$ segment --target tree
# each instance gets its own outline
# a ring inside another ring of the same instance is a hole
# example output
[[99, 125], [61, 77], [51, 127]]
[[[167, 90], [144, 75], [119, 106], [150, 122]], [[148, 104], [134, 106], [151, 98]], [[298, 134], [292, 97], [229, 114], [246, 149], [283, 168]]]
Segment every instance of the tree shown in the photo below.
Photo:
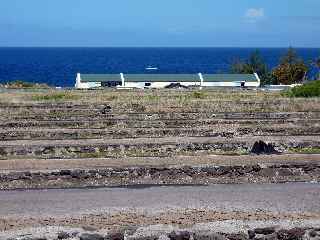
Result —
[[320, 57], [318, 58], [314, 61], [314, 65], [317, 67], [318, 71], [317, 80], [320, 80]]
[[293, 48], [290, 47], [287, 52], [282, 58], [279, 65], [272, 71], [272, 76], [276, 79], [276, 83], [279, 84], [283, 84], [288, 85], [297, 83], [301, 83], [305, 78], [308, 68], [304, 62], [298, 56], [296, 52]]
[[262, 85], [269, 84], [273, 82], [272, 76], [258, 50], [255, 50], [249, 57], [249, 59], [245, 61], [238, 60], [233, 63], [231, 67], [231, 72], [233, 73], [246, 74], [250, 74], [257, 73], [259, 76], [261, 80]]
[[317, 59], [316, 59], [315, 63], [318, 68], [320, 69], [320, 57]]
[[294, 49], [295, 48], [290, 47], [289, 48], [286, 54], [281, 58], [280, 63], [281, 64], [286, 64], [284, 63], [292, 64], [296, 63], [300, 61], [301, 61], [296, 52]]

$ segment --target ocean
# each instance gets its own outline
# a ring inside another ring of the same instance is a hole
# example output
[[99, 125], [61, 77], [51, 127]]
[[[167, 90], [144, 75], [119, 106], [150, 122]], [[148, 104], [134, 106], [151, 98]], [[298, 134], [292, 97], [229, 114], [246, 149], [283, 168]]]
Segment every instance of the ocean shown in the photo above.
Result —
[[[237, 59], [246, 59], [256, 49], [250, 48], [0, 48], [0, 83], [17, 80], [42, 83], [46, 83], [52, 86], [69, 87], [74, 86], [76, 73], [128, 73], [228, 73], [231, 65]], [[286, 53], [287, 49], [283, 48], [262, 48], [257, 50], [259, 50], [265, 61], [270, 68], [275, 67], [278, 63], [281, 56]], [[295, 49], [300, 56], [308, 63], [320, 56], [320, 49], [302, 48]], [[150, 66], [157, 68], [159, 70], [145, 70]]]

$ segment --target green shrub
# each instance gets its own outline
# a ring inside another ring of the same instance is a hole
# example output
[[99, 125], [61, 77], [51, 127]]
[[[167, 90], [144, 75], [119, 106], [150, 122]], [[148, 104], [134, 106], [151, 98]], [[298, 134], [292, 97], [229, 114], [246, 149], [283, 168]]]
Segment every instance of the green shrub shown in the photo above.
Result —
[[18, 80], [10, 82], [8, 82], [5, 86], [8, 88], [15, 88], [19, 89], [32, 88], [36, 88], [34, 89], [41, 88], [48, 88], [50, 87], [46, 84], [42, 84], [29, 82]]
[[303, 154], [320, 154], [320, 148], [318, 147], [308, 147], [304, 148], [300, 147], [302, 148], [291, 148], [290, 147], [289, 152]]
[[161, 97], [160, 99], [160, 96], [154, 95], [147, 95], [146, 98], [146, 100], [152, 102], [156, 101], [156, 102], [160, 101]]
[[201, 99], [205, 99], [206, 98], [206, 94], [203, 92], [197, 91], [192, 93], [192, 98]]
[[300, 86], [297, 86], [285, 92], [285, 96], [294, 97], [320, 97], [320, 80], [316, 80], [318, 81], [313, 81]]
[[35, 101], [57, 101], [72, 100], [76, 100], [80, 98], [80, 96], [72, 94], [72, 93], [67, 91], [65, 92], [51, 93], [45, 94], [41, 94], [32, 96], [32, 100]]

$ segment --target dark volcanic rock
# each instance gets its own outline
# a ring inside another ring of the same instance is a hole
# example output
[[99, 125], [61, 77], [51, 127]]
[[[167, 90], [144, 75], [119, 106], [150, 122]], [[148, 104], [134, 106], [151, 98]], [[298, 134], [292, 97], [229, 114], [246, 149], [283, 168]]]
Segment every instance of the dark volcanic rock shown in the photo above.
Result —
[[0, 156], [5, 156], [7, 153], [4, 148], [0, 148]]
[[237, 234], [227, 234], [226, 237], [230, 240], [247, 240], [249, 239], [248, 235], [247, 235], [243, 233], [239, 233]]
[[220, 234], [211, 232], [198, 232], [194, 234], [193, 237], [194, 240], [226, 240], [228, 239], [224, 236]]
[[12, 240], [47, 240], [47, 238], [43, 237], [36, 237], [30, 236], [26, 236], [24, 237], [20, 238], [22, 237], [14, 238], [9, 238]]
[[277, 238], [280, 240], [302, 240], [305, 233], [305, 229], [299, 228], [292, 228], [294, 229], [286, 230], [282, 229], [277, 232]]
[[[124, 168], [110, 168], [94, 170], [64, 170], [48, 172], [18, 172], [4, 173], [0, 174], [0, 189], [14, 189], [21, 188], [25, 189], [42, 187], [41, 188], [52, 187], [48, 182], [63, 179], [54, 187], [93, 186], [113, 186], [120, 184], [120, 180], [125, 179], [127, 185], [137, 182], [144, 184], [146, 180], [148, 184], [157, 184], [165, 182], [168, 184], [180, 182], [183, 183], [203, 183], [204, 179], [208, 183], [226, 183], [239, 181], [246, 182], [255, 178], [259, 181], [263, 182], [292, 181], [302, 180], [318, 179], [320, 175], [320, 165], [314, 164], [277, 164], [265, 166], [254, 165], [242, 166], [216, 166], [172, 167], [146, 167]], [[259, 233], [255, 232], [255, 234], [271, 234], [269, 233]]]
[[184, 231], [180, 231], [182, 232], [172, 232], [167, 236], [171, 239], [169, 240], [189, 240], [191, 235], [190, 236], [190, 232]]
[[267, 227], [265, 228], [258, 228], [254, 229], [255, 234], [261, 234], [266, 235], [274, 233], [276, 231], [275, 227]]
[[277, 233], [271, 233], [273, 234], [264, 235], [260, 235], [260, 237], [256, 236], [258, 237], [255, 237], [255, 240], [275, 240], [279, 239], [277, 237]]
[[99, 234], [91, 234], [85, 233], [80, 236], [80, 240], [104, 240], [104, 237]]
[[112, 232], [110, 233], [109, 233], [105, 239], [108, 240], [124, 240], [124, 233], [122, 232]]
[[66, 176], [71, 175], [71, 170], [60, 170], [60, 175], [62, 176]]
[[312, 238], [316, 237], [318, 235], [317, 232], [318, 231], [312, 230], [309, 232], [309, 236]]
[[106, 107], [105, 105], [101, 111], [101, 114], [106, 114], [111, 112], [112, 111], [112, 107], [108, 105], [106, 105]]
[[82, 226], [82, 229], [86, 231], [92, 232], [97, 231], [97, 228], [89, 226]]
[[248, 230], [248, 233], [249, 239], [253, 239], [255, 236], [255, 231], [253, 230]]
[[[135, 237], [130, 240], [157, 240], [160, 238], [157, 236], [137, 236], [139, 237]], [[169, 239], [168, 236], [167, 239]]]
[[65, 232], [59, 232], [57, 236], [58, 239], [62, 240], [63, 239], [67, 239], [71, 237], [69, 233]]
[[257, 141], [259, 142], [255, 142], [250, 152], [256, 154], [260, 155], [261, 154], [277, 154], [280, 153], [276, 150], [275, 149], [272, 144], [268, 144], [263, 141]]

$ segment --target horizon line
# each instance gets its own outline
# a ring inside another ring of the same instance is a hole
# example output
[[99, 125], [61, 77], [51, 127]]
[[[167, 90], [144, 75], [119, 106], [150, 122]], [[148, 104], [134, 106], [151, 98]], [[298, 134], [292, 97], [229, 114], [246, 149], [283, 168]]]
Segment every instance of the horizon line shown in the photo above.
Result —
[[320, 46], [317, 47], [313, 46], [309, 47], [303, 46], [294, 46], [290, 45], [286, 46], [35, 46], [29, 45], [31, 46], [0, 46], [0, 48], [238, 48], [257, 49], [259, 48], [264, 49], [273, 49], [284, 49], [292, 47], [292, 48], [305, 49], [320, 49]]

